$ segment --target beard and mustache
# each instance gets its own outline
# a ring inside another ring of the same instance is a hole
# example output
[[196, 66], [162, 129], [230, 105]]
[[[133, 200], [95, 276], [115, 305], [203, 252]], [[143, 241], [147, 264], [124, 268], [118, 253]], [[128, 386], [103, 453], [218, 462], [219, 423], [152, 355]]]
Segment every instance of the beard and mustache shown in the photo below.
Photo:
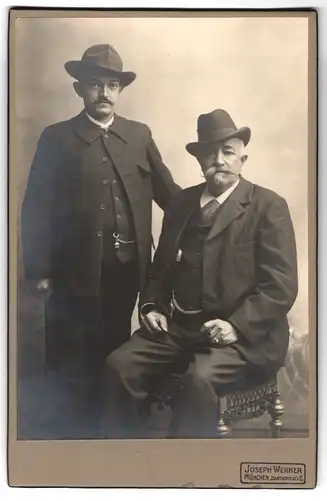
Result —
[[230, 170], [225, 168], [222, 168], [216, 165], [212, 165], [203, 174], [205, 178], [208, 183], [212, 183], [218, 185], [223, 185], [231, 183], [229, 182], [234, 182], [237, 176], [237, 174]]
[[209, 191], [212, 195], [217, 196], [221, 194], [234, 184], [238, 178], [239, 174], [220, 166], [212, 165], [203, 173], [203, 175], [207, 183]]

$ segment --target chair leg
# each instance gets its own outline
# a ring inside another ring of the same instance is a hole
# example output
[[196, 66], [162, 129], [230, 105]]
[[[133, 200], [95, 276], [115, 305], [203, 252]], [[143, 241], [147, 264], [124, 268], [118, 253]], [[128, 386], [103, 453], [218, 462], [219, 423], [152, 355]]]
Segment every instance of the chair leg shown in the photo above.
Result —
[[281, 418], [284, 413], [284, 406], [280, 398], [280, 394], [277, 390], [272, 397], [272, 402], [269, 404], [267, 409], [271, 417], [270, 426], [271, 437], [275, 438], [279, 438], [281, 427], [282, 429], [283, 423]]
[[168, 429], [168, 433], [167, 437], [170, 438], [174, 438], [178, 437], [178, 433], [180, 429], [180, 417], [179, 412], [177, 407], [173, 405], [171, 408], [171, 412], [172, 412], [170, 424]]
[[222, 398], [218, 397], [217, 412], [217, 422], [216, 426], [217, 436], [219, 438], [223, 438], [227, 436], [231, 432], [230, 428], [226, 423], [223, 418], [221, 408], [221, 399]]

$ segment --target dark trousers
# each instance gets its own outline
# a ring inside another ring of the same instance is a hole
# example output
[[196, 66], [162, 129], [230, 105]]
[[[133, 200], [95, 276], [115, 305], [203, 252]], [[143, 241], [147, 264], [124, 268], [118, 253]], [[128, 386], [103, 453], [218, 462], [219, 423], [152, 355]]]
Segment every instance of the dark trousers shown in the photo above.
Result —
[[103, 367], [108, 354], [128, 340], [131, 332], [131, 319], [139, 289], [138, 268], [135, 262], [123, 264], [118, 260], [104, 264], [100, 291], [97, 296], [72, 296], [56, 291], [52, 295], [46, 303], [46, 364], [48, 372], [59, 374], [64, 383], [74, 386], [73, 396], [84, 405], [83, 411], [101, 404]]
[[200, 332], [190, 332], [171, 321], [168, 327], [169, 333], [157, 333], [151, 334], [141, 329], [133, 334], [130, 340], [108, 356], [106, 364], [106, 408], [107, 438], [137, 437], [147, 415], [146, 409], [152, 394], [179, 361], [187, 361], [186, 372], [182, 380], [183, 388], [179, 404], [180, 412], [180, 435], [184, 437], [214, 437], [217, 413], [217, 395], [236, 387], [241, 388], [248, 383], [250, 376], [248, 365], [233, 345], [220, 348], [210, 346], [206, 341], [202, 341]]

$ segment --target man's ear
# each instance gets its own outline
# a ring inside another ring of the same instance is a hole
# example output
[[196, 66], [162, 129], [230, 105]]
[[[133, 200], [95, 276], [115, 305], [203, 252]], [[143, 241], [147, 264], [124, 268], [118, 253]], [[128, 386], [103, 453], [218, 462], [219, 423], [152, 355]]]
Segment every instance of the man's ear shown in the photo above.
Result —
[[242, 164], [243, 166], [246, 161], [248, 157], [248, 155], [243, 155], [241, 158], [241, 159]]
[[74, 89], [76, 93], [79, 97], [82, 97], [81, 86], [79, 81], [75, 81], [73, 84]]

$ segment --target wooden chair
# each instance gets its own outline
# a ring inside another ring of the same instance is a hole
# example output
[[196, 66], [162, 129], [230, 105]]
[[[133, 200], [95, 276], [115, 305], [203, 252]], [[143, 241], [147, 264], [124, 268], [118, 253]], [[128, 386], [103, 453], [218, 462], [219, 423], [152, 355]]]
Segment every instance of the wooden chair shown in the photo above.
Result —
[[[284, 413], [284, 407], [278, 389], [277, 376], [260, 385], [250, 387], [248, 390], [236, 391], [219, 397], [217, 404], [217, 438], [223, 438], [231, 435], [233, 422], [248, 419], [256, 418], [268, 412], [271, 418], [270, 423], [270, 436], [275, 438], [279, 437], [282, 426], [282, 417]], [[169, 429], [169, 437], [173, 437], [177, 436], [179, 427], [178, 408], [179, 395], [182, 388], [181, 382], [183, 374], [183, 368], [175, 370], [162, 386], [155, 399], [161, 408], [167, 406], [171, 408], [172, 412], [172, 417]]]
[[217, 407], [217, 437], [222, 438], [228, 436], [232, 431], [232, 423], [240, 420], [256, 418], [261, 416], [267, 411], [271, 417], [270, 424], [270, 435], [275, 438], [279, 437], [282, 426], [282, 417], [284, 413], [284, 407], [278, 389], [277, 377], [273, 377], [263, 384], [257, 386], [253, 386], [247, 390], [237, 391], [219, 397]]

